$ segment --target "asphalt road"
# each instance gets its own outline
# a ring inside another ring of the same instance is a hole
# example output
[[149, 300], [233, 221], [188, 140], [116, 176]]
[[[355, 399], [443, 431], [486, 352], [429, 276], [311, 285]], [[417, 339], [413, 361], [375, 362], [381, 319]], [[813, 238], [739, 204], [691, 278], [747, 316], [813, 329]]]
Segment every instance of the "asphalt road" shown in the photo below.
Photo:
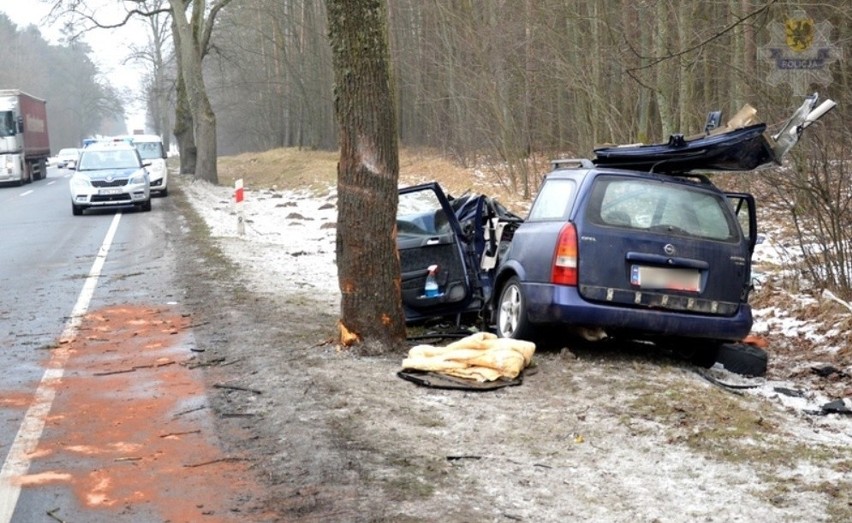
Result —
[[[163, 482], [177, 481], [157, 464], [169, 463], [169, 452], [179, 452], [183, 468], [193, 466], [185, 460], [217, 460], [179, 448], [186, 435], [209, 431], [204, 388], [185, 363], [192, 358], [193, 339], [190, 324], [180, 312], [181, 286], [174, 280], [176, 259], [171, 243], [181, 230], [170, 198], [154, 198], [151, 213], [128, 208], [88, 211], [82, 216], [73, 216], [67, 187], [69, 171], [50, 167], [47, 179], [20, 187], [0, 187], [0, 351], [4, 371], [0, 375], [0, 523], [51, 521], [137, 521], [196, 520], [215, 511], [209, 504], [204, 512], [206, 493], [199, 491], [193, 500], [192, 485], [184, 481], [181, 498], [189, 498], [191, 505], [163, 497]], [[200, 412], [181, 417], [181, 412]]]

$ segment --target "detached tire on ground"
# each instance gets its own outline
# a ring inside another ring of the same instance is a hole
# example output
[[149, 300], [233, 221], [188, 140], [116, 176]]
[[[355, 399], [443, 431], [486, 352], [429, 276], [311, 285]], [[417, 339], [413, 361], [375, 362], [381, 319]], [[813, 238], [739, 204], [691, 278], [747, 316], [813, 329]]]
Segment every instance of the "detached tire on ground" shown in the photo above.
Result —
[[724, 366], [728, 371], [743, 375], [758, 377], [765, 376], [768, 363], [768, 355], [766, 351], [757, 347], [751, 345], [740, 343], [727, 343], [721, 345], [716, 356], [716, 361]]

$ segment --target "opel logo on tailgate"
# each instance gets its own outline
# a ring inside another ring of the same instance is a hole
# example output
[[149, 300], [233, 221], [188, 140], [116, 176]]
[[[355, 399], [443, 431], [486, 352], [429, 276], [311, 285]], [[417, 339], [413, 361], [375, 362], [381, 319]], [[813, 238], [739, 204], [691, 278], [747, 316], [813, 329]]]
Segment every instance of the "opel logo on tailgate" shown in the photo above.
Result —
[[674, 245], [670, 244], [666, 244], [663, 249], [665, 253], [666, 254], [670, 256], [674, 255], [676, 253], [676, 249]]

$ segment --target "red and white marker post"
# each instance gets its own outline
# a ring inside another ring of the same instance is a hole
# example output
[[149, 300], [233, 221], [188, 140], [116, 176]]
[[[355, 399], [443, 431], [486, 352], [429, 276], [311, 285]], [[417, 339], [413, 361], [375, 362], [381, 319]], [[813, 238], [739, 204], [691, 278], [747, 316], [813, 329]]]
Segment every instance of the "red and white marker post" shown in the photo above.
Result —
[[243, 206], [244, 196], [243, 179], [239, 179], [235, 181], [235, 193], [234, 191], [236, 210], [238, 235], [242, 236], [245, 232]]

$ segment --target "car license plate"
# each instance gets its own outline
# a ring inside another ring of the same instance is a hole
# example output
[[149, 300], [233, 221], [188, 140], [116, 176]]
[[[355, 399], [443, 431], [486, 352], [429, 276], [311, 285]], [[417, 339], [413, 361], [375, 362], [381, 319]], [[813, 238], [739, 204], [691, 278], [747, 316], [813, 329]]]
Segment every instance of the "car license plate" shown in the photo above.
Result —
[[109, 188], [107, 189], [100, 189], [99, 192], [100, 195], [110, 195], [121, 194], [122, 190], [121, 189], [113, 188]]
[[660, 289], [696, 292], [700, 292], [700, 272], [695, 269], [671, 268], [652, 267], [646, 266], [632, 265], [631, 270], [631, 284], [639, 287], [643, 289]]

